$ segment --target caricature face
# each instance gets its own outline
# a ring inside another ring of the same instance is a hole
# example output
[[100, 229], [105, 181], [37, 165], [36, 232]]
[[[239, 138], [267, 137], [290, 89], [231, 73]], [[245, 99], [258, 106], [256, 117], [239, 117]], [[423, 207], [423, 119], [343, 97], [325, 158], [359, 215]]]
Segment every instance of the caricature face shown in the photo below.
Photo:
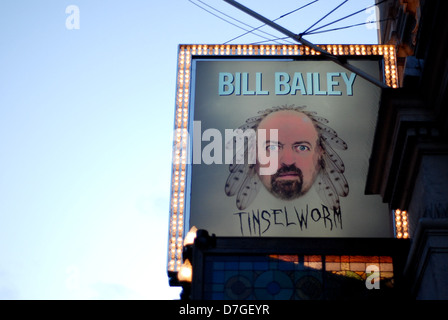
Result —
[[[319, 163], [322, 155], [322, 149], [319, 143], [319, 137], [316, 129], [311, 119], [303, 113], [292, 110], [284, 110], [271, 113], [259, 123], [258, 129], [266, 129], [266, 141], [263, 141], [259, 146], [264, 148], [268, 157], [272, 157], [277, 156], [277, 169], [275, 173], [271, 175], [265, 175], [259, 174], [259, 178], [268, 191], [278, 198], [288, 200], [296, 199], [307, 192], [311, 187], [321, 167]], [[277, 139], [270, 137], [270, 129], [277, 129]], [[257, 173], [261, 168], [271, 165], [257, 162]]]

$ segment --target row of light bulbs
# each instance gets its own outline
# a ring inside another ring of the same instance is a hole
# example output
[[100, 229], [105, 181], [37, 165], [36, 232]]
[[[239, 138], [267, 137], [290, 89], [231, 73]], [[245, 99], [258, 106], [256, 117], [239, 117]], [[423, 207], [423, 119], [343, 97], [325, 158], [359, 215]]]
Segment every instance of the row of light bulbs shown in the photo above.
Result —
[[409, 238], [408, 217], [407, 211], [402, 211], [398, 209], [397, 208], [394, 212], [395, 224], [395, 234], [396, 238], [404, 239]]

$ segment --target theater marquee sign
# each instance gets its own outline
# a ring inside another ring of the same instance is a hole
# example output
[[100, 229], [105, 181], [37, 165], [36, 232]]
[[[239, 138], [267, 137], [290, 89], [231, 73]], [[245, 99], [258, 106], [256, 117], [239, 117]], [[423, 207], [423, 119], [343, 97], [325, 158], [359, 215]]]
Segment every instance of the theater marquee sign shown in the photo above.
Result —
[[[360, 76], [302, 46], [180, 46], [173, 154], [169, 260], [169, 270], [177, 271], [181, 244], [185, 231], [194, 226], [220, 236], [283, 237], [391, 237], [390, 212], [379, 196], [364, 194], [369, 161], [375, 129], [381, 89]], [[392, 87], [396, 86], [396, 76], [394, 48], [390, 46], [332, 45], [322, 47], [334, 54], [347, 56], [348, 62]]]

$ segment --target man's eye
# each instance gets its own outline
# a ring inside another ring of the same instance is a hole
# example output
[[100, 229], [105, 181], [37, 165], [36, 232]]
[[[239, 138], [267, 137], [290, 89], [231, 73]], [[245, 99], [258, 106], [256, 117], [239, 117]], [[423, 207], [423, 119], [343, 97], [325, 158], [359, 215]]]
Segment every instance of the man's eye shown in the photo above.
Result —
[[278, 145], [268, 145], [266, 148], [267, 151], [272, 151], [270, 152], [274, 151], [278, 151], [279, 147]]
[[296, 150], [301, 152], [305, 151], [309, 151], [311, 150], [309, 146], [305, 145], [298, 145], [297, 147], [296, 145]]

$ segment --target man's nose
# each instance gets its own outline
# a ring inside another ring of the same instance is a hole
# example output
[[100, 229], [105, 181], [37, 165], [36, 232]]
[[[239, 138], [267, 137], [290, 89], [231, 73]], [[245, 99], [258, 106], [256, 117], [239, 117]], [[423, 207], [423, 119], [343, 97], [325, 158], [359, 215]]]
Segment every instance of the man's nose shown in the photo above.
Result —
[[291, 148], [289, 148], [286, 147], [282, 149], [280, 156], [280, 163], [283, 165], [289, 166], [295, 163], [293, 151]]

